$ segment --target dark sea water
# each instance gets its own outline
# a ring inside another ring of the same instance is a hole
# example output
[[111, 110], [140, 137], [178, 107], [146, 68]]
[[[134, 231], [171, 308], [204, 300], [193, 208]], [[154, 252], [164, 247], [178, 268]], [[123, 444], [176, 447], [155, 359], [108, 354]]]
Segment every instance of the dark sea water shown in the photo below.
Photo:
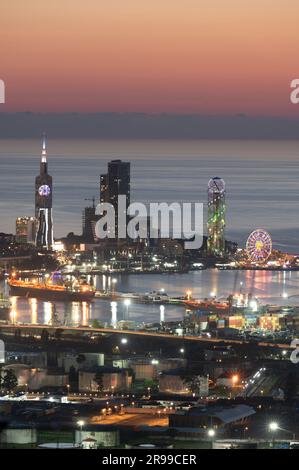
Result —
[[[241, 271], [219, 271], [212, 269], [198, 272], [192, 272], [187, 274], [121, 275], [117, 276], [117, 290], [123, 292], [136, 292], [143, 293], [164, 288], [167, 293], [172, 296], [180, 296], [190, 289], [195, 298], [202, 298], [209, 297], [212, 292], [220, 299], [226, 297], [231, 293], [241, 292], [250, 292], [259, 298], [260, 302], [264, 304], [288, 305], [299, 305], [299, 272]], [[96, 299], [92, 304], [73, 302], [55, 302], [55, 311], [60, 321], [68, 325], [90, 325], [95, 318], [109, 325], [115, 325], [117, 321], [130, 319], [134, 321], [147, 323], [160, 321], [179, 320], [184, 317], [184, 308], [180, 306], [168, 305], [163, 306], [155, 305], [132, 304], [127, 308], [123, 301], [118, 301], [113, 309], [110, 301]], [[33, 299], [11, 297], [12, 307], [15, 321], [29, 323], [41, 323], [48, 324], [51, 320], [54, 307], [54, 302], [44, 302]], [[108, 279], [104, 276], [96, 276], [95, 284], [99, 290], [107, 285]], [[3, 281], [0, 285], [0, 291], [9, 291]], [[283, 294], [288, 294], [288, 299], [283, 298]]]
[[[249, 233], [257, 227], [265, 228], [271, 233], [275, 247], [295, 253], [299, 251], [299, 146], [299, 142], [193, 141], [131, 141], [57, 140], [52, 142], [50, 138], [48, 145], [49, 171], [54, 180], [54, 230], [56, 238], [72, 231], [81, 234], [81, 213], [86, 203], [84, 199], [99, 195], [99, 175], [106, 171], [107, 162], [114, 157], [131, 161], [132, 201], [150, 202], [195, 201], [204, 203], [206, 211], [207, 185], [210, 177], [219, 176], [226, 180], [227, 198], [227, 237], [238, 242], [243, 246]], [[288, 303], [299, 304], [299, 273], [265, 272], [241, 272], [209, 270], [180, 275], [123, 275], [118, 278], [117, 290], [127, 292], [146, 292], [163, 287], [171, 295], [181, 295], [190, 288], [196, 297], [206, 297], [213, 290], [220, 298], [239, 289], [242, 281], [244, 291], [250, 291], [265, 302], [283, 303], [282, 294], [286, 291], [289, 296]], [[0, 231], [15, 232], [15, 217], [34, 214], [34, 178], [39, 173], [40, 142], [31, 140], [0, 141]], [[110, 302], [97, 300], [91, 305], [56, 302], [57, 315], [68, 324], [89, 324], [96, 318], [109, 323], [128, 317], [133, 320], [150, 322], [159, 321], [162, 313], [166, 320], [183, 318], [184, 308], [167, 305], [161, 314], [160, 306], [130, 305], [128, 313], [122, 301], [117, 304], [117, 313], [111, 309]], [[13, 298], [13, 308], [18, 321], [49, 323], [54, 304], [27, 299]], [[97, 285], [100, 289], [104, 279], [97, 278]], [[5, 289], [2, 282], [0, 290]]]
[[[226, 180], [227, 196], [227, 237], [237, 241], [242, 245], [251, 231], [258, 227], [264, 228], [271, 233], [275, 247], [294, 252], [299, 252], [298, 228], [299, 224], [299, 143], [294, 141], [271, 142], [265, 141], [147, 141], [53, 140], [49, 139], [48, 146], [49, 171], [54, 180], [54, 236], [59, 237], [71, 231], [81, 234], [81, 213], [87, 202], [83, 199], [99, 195], [99, 175], [106, 170], [107, 162], [114, 157], [131, 161], [131, 173], [132, 201], [150, 202], [193, 201], [203, 202], [206, 210], [207, 184], [210, 177], [219, 176]], [[34, 214], [34, 179], [39, 170], [40, 139], [34, 140], [20, 140], [0, 141], [0, 231], [14, 232], [15, 217]]]

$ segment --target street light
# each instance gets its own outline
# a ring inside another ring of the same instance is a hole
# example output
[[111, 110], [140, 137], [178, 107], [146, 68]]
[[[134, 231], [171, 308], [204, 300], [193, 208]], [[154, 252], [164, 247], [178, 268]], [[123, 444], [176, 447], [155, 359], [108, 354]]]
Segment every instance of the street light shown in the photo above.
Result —
[[127, 338], [122, 338], [121, 341], [122, 344], [127, 344], [128, 341]]
[[78, 419], [77, 424], [80, 428], [80, 445], [82, 442], [82, 431], [84, 424], [85, 426], [85, 421], [81, 420], [79, 420]]
[[274, 433], [279, 430], [290, 434], [292, 435], [294, 440], [295, 440], [295, 434], [294, 432], [284, 428], [280, 427], [278, 422], [274, 421], [269, 423], [269, 429], [273, 434], [273, 441], [274, 439]]
[[271, 432], [275, 432], [279, 429], [279, 425], [278, 423], [273, 421], [274, 422], [270, 422], [269, 425], [269, 429]]
[[272, 434], [272, 447], [274, 447], [274, 439], [275, 433], [279, 428], [279, 424], [276, 422], [274, 421], [269, 423], [269, 430]]
[[239, 376], [236, 374], [232, 376], [232, 382], [233, 386], [237, 386], [235, 385], [237, 384], [239, 380]]
[[216, 433], [214, 429], [208, 429], [207, 433], [209, 438], [211, 438], [211, 440], [214, 438]]

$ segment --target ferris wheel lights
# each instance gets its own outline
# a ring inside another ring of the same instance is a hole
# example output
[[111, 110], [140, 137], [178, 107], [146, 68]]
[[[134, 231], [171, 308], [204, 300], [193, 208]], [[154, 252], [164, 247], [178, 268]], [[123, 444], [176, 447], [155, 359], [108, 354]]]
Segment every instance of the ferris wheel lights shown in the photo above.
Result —
[[247, 254], [251, 261], [256, 262], [261, 262], [266, 261], [270, 257], [272, 250], [272, 241], [271, 237], [268, 232], [262, 229], [255, 229], [249, 236], [247, 240], [246, 247]]

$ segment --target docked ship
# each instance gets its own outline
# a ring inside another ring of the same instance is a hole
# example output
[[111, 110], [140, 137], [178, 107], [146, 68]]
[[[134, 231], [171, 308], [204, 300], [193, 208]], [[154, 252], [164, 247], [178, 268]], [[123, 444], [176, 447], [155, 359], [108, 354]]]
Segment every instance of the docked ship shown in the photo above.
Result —
[[200, 310], [206, 312], [215, 312], [213, 313], [219, 312], [223, 313], [224, 312], [229, 311], [229, 303], [227, 302], [219, 302], [210, 300], [201, 300], [192, 299], [188, 300], [185, 300], [184, 303], [187, 308], [191, 310]]
[[53, 275], [47, 282], [40, 282], [35, 279], [28, 281], [11, 278], [7, 281], [10, 287], [10, 296], [20, 296], [44, 300], [67, 301], [85, 301], [89, 302], [92, 301], [95, 295], [95, 291], [89, 284], [76, 282], [70, 283], [65, 283], [60, 276], [60, 282], [56, 284], [53, 281]]

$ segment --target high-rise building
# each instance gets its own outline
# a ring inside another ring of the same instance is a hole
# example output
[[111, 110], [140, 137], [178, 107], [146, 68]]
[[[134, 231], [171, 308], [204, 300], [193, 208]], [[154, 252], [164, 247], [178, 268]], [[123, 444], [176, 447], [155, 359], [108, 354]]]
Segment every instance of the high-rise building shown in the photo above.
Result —
[[27, 243], [31, 244], [35, 243], [35, 222], [36, 222], [34, 217], [18, 217], [16, 220], [16, 241], [19, 243]]
[[119, 211], [118, 196], [125, 196], [125, 207], [123, 211], [125, 215], [125, 220], [128, 221], [128, 218], [126, 214], [128, 206], [130, 205], [130, 163], [119, 160], [113, 160], [108, 163], [108, 174], [102, 174], [100, 178], [100, 202], [108, 202], [114, 206], [115, 214], [115, 230], [116, 238], [119, 238], [119, 232], [118, 221]]
[[100, 202], [102, 203], [109, 202], [108, 178], [108, 174], [102, 174], [100, 177]]
[[53, 245], [53, 230], [52, 207], [52, 191], [53, 189], [52, 178], [48, 173], [46, 143], [46, 139], [44, 134], [43, 139], [42, 152], [40, 166], [40, 173], [35, 180], [35, 215], [37, 223], [36, 236], [35, 242], [37, 247], [51, 250]]
[[222, 257], [225, 255], [225, 213], [226, 209], [225, 202], [225, 184], [224, 180], [218, 177], [213, 177], [208, 184], [208, 216], [207, 225], [208, 233], [207, 248], [209, 256]]
[[99, 219], [99, 216], [95, 214], [95, 199], [94, 197], [91, 199], [93, 203], [92, 206], [86, 207], [84, 208], [82, 218], [82, 229], [83, 237], [86, 242], [93, 242], [97, 240], [95, 228], [96, 227], [96, 223]]

